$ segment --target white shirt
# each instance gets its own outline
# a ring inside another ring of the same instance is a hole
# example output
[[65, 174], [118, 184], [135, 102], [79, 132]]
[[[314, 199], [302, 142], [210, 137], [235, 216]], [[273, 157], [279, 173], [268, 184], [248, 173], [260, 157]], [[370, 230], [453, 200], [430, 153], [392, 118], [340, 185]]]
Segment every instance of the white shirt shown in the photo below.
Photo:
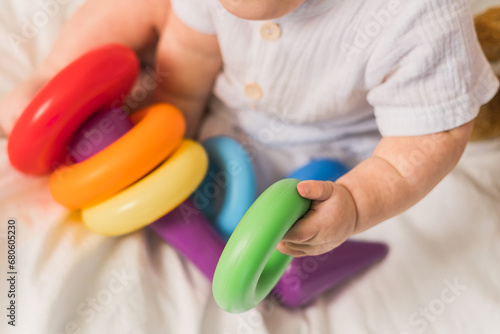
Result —
[[[498, 89], [498, 82], [481, 50], [474, 30], [472, 15], [465, 0], [307, 0], [295, 10], [287, 15], [268, 22], [247, 20], [236, 17], [225, 10], [217, 0], [171, 0], [174, 12], [187, 26], [201, 33], [217, 35], [223, 59], [223, 69], [216, 79], [211, 106], [210, 127], [215, 127], [223, 121], [240, 128], [251, 138], [270, 147], [281, 147], [309, 144], [306, 149], [309, 153], [313, 144], [323, 145], [322, 151], [330, 149], [323, 144], [348, 142], [356, 151], [357, 138], [379, 131], [382, 136], [398, 136], [421, 135], [448, 130], [468, 122], [477, 115], [480, 105], [488, 101]], [[205, 127], [205, 133], [215, 132]]]
[[[218, 35], [224, 66], [216, 82], [214, 96], [232, 111], [246, 111], [250, 114], [289, 114], [292, 122], [300, 124], [336, 120], [341, 124], [355, 122], [375, 113], [379, 130], [384, 136], [405, 135], [418, 135], [447, 130], [467, 122], [475, 117], [480, 105], [493, 96], [498, 84], [478, 44], [473, 26], [472, 16], [465, 0], [421, 0], [417, 1], [381, 0], [307, 0], [292, 13], [272, 21], [279, 25], [280, 37], [273, 41], [265, 40], [259, 31], [265, 22], [240, 19], [230, 14], [215, 0], [172, 0], [173, 10], [185, 24], [199, 32]], [[256, 83], [262, 91], [262, 98], [254, 100], [245, 95], [245, 84]]]

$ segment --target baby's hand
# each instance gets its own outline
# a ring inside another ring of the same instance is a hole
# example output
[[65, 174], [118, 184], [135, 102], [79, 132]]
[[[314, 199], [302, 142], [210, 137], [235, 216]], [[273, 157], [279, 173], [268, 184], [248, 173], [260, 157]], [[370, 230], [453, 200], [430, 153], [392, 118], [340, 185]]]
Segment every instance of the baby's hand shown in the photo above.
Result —
[[340, 185], [329, 181], [314, 181], [310, 180], [300, 182], [297, 187], [299, 194], [303, 197], [313, 200], [310, 210], [298, 221], [293, 226], [287, 233], [279, 244], [277, 250], [282, 253], [297, 257], [322, 254], [329, 251], [338, 246], [353, 234], [356, 225], [357, 213], [355, 202], [347, 189]]

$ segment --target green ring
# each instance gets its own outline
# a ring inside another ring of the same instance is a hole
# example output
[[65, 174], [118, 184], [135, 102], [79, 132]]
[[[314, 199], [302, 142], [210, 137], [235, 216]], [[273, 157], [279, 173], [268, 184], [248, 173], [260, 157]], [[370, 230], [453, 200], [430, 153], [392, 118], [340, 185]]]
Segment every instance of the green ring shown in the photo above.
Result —
[[223, 310], [233, 313], [239, 313], [247, 311], [258, 305], [269, 293], [277, 283], [291, 261], [293, 257], [279, 253], [275, 249], [282, 238], [295, 222], [309, 210], [311, 201], [300, 196], [297, 190], [297, 184], [301, 181], [296, 179], [283, 179], [273, 184], [258, 197], [239, 223], [228, 241], [218, 262], [213, 279], [212, 291], [215, 301]]

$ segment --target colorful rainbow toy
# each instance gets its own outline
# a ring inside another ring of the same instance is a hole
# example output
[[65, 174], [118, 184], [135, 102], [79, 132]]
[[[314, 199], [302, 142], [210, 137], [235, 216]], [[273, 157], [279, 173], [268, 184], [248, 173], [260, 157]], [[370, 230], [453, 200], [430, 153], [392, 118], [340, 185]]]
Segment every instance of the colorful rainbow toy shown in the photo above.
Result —
[[81, 210], [83, 223], [93, 232], [107, 236], [120, 236], [148, 226], [194, 264], [213, 284], [213, 296], [218, 305], [226, 311], [234, 313], [245, 312], [256, 306], [271, 293], [286, 307], [304, 306], [322, 293], [383, 258], [388, 252], [387, 245], [370, 242], [348, 241], [328, 253], [313, 257], [295, 258], [276, 252], [276, 246], [289, 228], [309, 210], [310, 200], [300, 197], [296, 188], [300, 180], [313, 179], [334, 181], [349, 169], [338, 161], [326, 160], [314, 161], [272, 185], [256, 199], [255, 176], [250, 156], [237, 141], [228, 137], [215, 137], [201, 143], [185, 138], [185, 121], [181, 112], [171, 104], [155, 104], [136, 112], [129, 118], [120, 107], [121, 98], [130, 92], [139, 72], [139, 63], [133, 51], [125, 46], [110, 44], [94, 49], [72, 62], [42, 88], [22, 114], [9, 137], [8, 152], [12, 165], [23, 173], [34, 175], [51, 174], [49, 181], [51, 191], [56, 201], [69, 208]]

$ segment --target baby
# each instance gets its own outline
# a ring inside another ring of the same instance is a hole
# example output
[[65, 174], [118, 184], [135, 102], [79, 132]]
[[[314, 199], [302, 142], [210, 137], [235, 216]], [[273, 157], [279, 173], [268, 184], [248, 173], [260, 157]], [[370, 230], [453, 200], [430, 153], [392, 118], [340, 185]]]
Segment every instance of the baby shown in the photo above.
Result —
[[310, 211], [292, 227], [277, 247], [280, 252], [294, 256], [316, 255], [329, 251], [350, 237], [402, 212], [423, 198], [457, 163], [467, 142], [480, 105], [486, 103], [496, 92], [498, 84], [476, 40], [471, 14], [464, 0], [190, 0], [110, 0], [88, 0], [67, 24], [51, 53], [29, 80], [19, 86], [2, 101], [2, 109], [12, 111], [14, 116], [2, 125], [5, 132], [9, 132], [15, 119], [42, 84], [69, 62], [87, 50], [104, 43], [114, 42], [129, 45], [141, 55], [156, 45], [156, 68], [159, 73], [169, 73], [154, 93], [154, 99], [177, 105], [187, 117], [188, 135], [206, 137], [219, 134], [232, 135], [246, 146], [254, 159], [261, 189], [314, 158], [338, 158], [356, 167], [335, 182], [303, 181], [297, 187], [299, 194], [314, 201]]

